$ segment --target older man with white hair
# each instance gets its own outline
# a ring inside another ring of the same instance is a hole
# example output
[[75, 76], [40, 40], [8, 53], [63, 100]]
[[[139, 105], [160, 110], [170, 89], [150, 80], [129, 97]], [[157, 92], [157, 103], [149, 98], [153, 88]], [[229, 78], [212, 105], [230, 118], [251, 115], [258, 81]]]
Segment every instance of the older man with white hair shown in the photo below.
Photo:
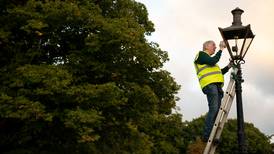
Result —
[[231, 68], [232, 64], [233, 63], [230, 63], [225, 67], [221, 70], [217, 63], [220, 59], [222, 52], [222, 51], [225, 47], [225, 43], [221, 41], [219, 46], [220, 50], [214, 55], [216, 48], [215, 42], [211, 40], [208, 41], [206, 41], [203, 45], [203, 51], [200, 51], [196, 56], [194, 62], [195, 67], [200, 85], [203, 92], [207, 97], [208, 105], [209, 109], [205, 122], [205, 126], [202, 141], [207, 142], [220, 106], [223, 95], [223, 91], [222, 88], [224, 81], [223, 73], [224, 75]]

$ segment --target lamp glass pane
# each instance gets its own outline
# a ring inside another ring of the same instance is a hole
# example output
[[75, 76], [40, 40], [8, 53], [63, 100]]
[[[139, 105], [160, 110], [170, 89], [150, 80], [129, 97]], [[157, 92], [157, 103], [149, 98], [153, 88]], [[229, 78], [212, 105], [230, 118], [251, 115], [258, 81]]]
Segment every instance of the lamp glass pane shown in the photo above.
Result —
[[246, 38], [245, 44], [243, 46], [242, 53], [241, 57], [243, 58], [247, 51], [249, 46], [252, 41], [253, 38]]
[[243, 45], [244, 39], [237, 39], [237, 43], [238, 49], [237, 56], [240, 56], [241, 50]]

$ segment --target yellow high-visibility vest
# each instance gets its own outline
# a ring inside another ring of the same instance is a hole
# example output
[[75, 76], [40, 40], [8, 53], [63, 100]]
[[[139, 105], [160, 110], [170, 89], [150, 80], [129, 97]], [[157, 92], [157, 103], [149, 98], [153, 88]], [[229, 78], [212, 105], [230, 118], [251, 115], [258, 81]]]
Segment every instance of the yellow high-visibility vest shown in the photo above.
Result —
[[199, 64], [195, 63], [195, 62], [198, 58], [199, 57], [199, 53], [198, 53], [195, 58], [194, 62], [195, 67], [198, 78], [201, 88], [202, 89], [206, 86], [212, 83], [222, 83], [222, 87], [223, 86], [224, 80], [224, 78], [221, 70], [219, 66], [216, 64], [213, 66], [212, 66], [205, 64]]

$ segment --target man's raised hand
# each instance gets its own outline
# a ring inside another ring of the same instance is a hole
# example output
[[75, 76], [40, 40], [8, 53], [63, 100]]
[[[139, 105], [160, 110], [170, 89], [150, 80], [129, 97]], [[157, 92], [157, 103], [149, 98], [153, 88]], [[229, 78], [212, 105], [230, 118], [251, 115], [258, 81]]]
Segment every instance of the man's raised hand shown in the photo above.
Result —
[[219, 47], [221, 51], [222, 50], [225, 48], [226, 48], [226, 46], [224, 42], [225, 41], [220, 41]]

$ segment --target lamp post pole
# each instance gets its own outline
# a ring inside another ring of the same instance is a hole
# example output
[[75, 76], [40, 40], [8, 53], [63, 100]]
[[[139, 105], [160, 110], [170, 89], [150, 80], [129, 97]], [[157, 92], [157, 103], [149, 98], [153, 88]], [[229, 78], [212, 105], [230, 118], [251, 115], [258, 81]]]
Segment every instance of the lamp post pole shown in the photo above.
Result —
[[242, 97], [242, 87], [241, 83], [245, 80], [242, 79], [242, 75], [241, 64], [239, 63], [235, 65], [238, 69], [236, 83], [235, 92], [236, 90], [236, 95], [237, 113], [237, 127], [238, 133], [237, 131], [238, 139], [239, 153], [242, 154], [246, 154], [247, 152], [245, 139], [244, 126], [244, 116], [243, 112]]

